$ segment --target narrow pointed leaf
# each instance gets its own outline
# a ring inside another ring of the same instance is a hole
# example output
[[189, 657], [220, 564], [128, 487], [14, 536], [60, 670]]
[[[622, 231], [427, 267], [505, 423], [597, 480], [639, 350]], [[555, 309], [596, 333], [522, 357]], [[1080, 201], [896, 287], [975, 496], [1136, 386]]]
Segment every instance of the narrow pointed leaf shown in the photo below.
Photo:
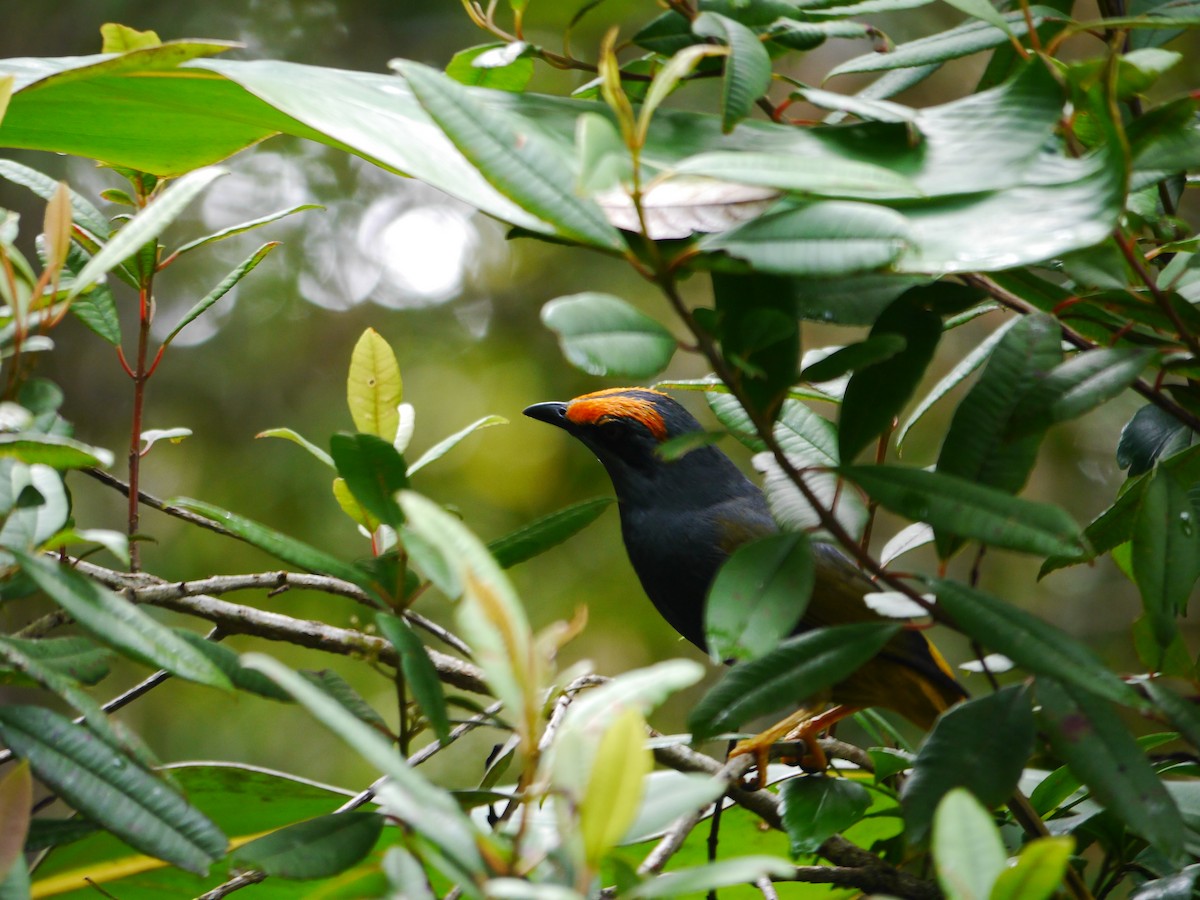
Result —
[[324, 209], [320, 204], [302, 204], [290, 208], [277, 211], [273, 213], [231, 226], [227, 227], [184, 244], [175, 251], [173, 255], [178, 256], [198, 247], [249, 231], [302, 211], [313, 209]]
[[400, 369], [394, 353], [386, 341], [373, 328], [368, 328], [360, 337], [352, 352], [347, 383], [347, 401], [355, 427], [359, 432], [375, 435], [390, 443], [394, 441], [399, 427], [399, 406], [404, 398]]
[[803, 159], [791, 154], [748, 151], [715, 151], [689, 157], [674, 168], [677, 173], [700, 175], [725, 181], [780, 189], [820, 197], [872, 200], [917, 197], [922, 193], [909, 179], [898, 173], [879, 166], [847, 159]]
[[268, 875], [293, 880], [308, 880], [332, 877], [361, 862], [373, 848], [382, 831], [384, 820], [378, 813], [350, 811], [311, 819], [285, 827], [241, 846], [230, 858], [235, 864], [260, 870]]
[[[53, 178], [12, 160], [4, 159], [0, 161], [0, 177], [29, 189], [45, 201], [49, 201], [57, 189], [57, 183]], [[70, 191], [70, 198], [74, 221], [99, 239], [106, 239], [110, 233], [110, 228], [107, 218], [86, 198], [76, 192]]]
[[813, 587], [815, 573], [808, 538], [803, 532], [788, 532], [770, 536], [738, 547], [718, 572], [710, 590], [705, 609], [705, 634], [711, 658], [718, 662], [733, 659], [754, 659], [775, 648], [780, 640], [791, 632], [803, 614]]
[[75, 279], [67, 298], [72, 299], [101, 278], [104, 274], [141, 250], [146, 243], [157, 238], [182, 212], [187, 205], [217, 178], [225, 174], [227, 170], [217, 167], [211, 167], [190, 172], [181, 177], [124, 225], [86, 264]]
[[718, 39], [729, 47], [722, 84], [722, 130], [727, 133], [752, 111], [756, 101], [767, 92], [771, 82], [772, 69], [769, 54], [757, 35], [740, 22], [714, 12], [703, 12], [692, 21], [692, 31], [697, 35]]
[[607, 496], [583, 501], [556, 511], [489, 543], [488, 548], [501, 568], [506, 569], [532, 558], [560, 544], [591, 524], [614, 500]]
[[804, 368], [801, 373], [801, 379], [814, 384], [834, 380], [855, 371], [889, 359], [906, 348], [908, 341], [900, 334], [883, 334], [869, 337], [863, 341], [844, 346]]
[[331, 456], [326, 452], [290, 428], [276, 428], [263, 431], [254, 436], [257, 438], [272, 437], [288, 440], [302, 447], [317, 459], [332, 469], [337, 469]]
[[499, 425], [508, 424], [508, 419], [498, 415], [489, 415], [479, 419], [444, 439], [430, 448], [408, 468], [407, 474], [409, 478], [423, 467], [439, 459], [473, 433], [482, 429]]
[[283, 561], [309, 572], [330, 575], [355, 584], [367, 589], [371, 586], [369, 576], [362, 570], [314, 547], [254, 521], [210, 504], [189, 498], [175, 498], [171, 503], [217, 522], [241, 539]]
[[96, 466], [104, 468], [111, 466], [114, 460], [113, 454], [105, 448], [93, 447], [70, 438], [51, 434], [20, 433], [16, 434], [0, 434], [0, 458], [11, 457], [28, 464], [44, 464], [59, 470], [91, 467]]
[[1179, 862], [1183, 855], [1184, 824], [1178, 808], [1138, 744], [1107, 700], [1073, 684], [1040, 677], [1037, 684], [1042, 726], [1049, 733], [1051, 746], [1088, 788], [1095, 799], [1113, 812], [1133, 831], [1141, 835], [1170, 860]]
[[209, 865], [225, 853], [227, 840], [216, 826], [159, 778], [153, 776], [84, 729], [46, 708], [11, 705], [0, 708], [0, 737], [18, 757], [28, 760], [38, 778], [76, 809], [140, 851], [195, 873], [205, 874]]
[[643, 378], [651, 377], [667, 366], [678, 344], [667, 329], [620, 298], [597, 292], [585, 292], [551, 300], [542, 309], [541, 317], [544, 324], [558, 335], [564, 354], [571, 363], [590, 374]]
[[273, 250], [278, 246], [279, 242], [270, 242], [261, 246], [245, 260], [236, 267], [208, 294], [189, 309], [163, 341], [163, 345], [169, 345], [186, 326], [198, 318], [231, 290], [247, 274], [252, 270]]
[[376, 622], [380, 632], [394, 645], [400, 657], [401, 669], [405, 677], [405, 683], [425, 716], [438, 739], [445, 744], [449, 739], [450, 725], [444, 691], [441, 681], [429, 658], [423, 643], [405, 620], [379, 611], [376, 615]]
[[785, 640], [778, 648], [755, 660], [735, 666], [694, 708], [688, 718], [689, 727], [698, 739], [739, 727], [749, 719], [795, 705], [846, 678], [876, 654], [900, 629], [899, 624], [874, 622], [817, 629]]
[[[927, 522], [939, 534], [979, 540], [986, 545], [1043, 555], [1084, 555], [1086, 548], [1081, 532], [1072, 518], [1060, 507], [1023, 499], [952, 476], [913, 468], [894, 466], [850, 466], [839, 470], [886, 508], [913, 520]], [[939, 555], [946, 556], [945, 542], [939, 540]]]
[[770, 856], [743, 856], [735, 858], [721, 860], [701, 866], [677, 869], [644, 882], [630, 890], [627, 895], [632, 900], [653, 900], [686, 896], [697, 896], [718, 888], [757, 882], [760, 878], [773, 876], [783, 878], [795, 870], [786, 860]]
[[69, 568], [8, 548], [19, 563], [23, 572], [44, 592], [98, 639], [131, 657], [155, 668], [162, 668], [183, 678], [216, 687], [229, 688], [230, 684], [224, 674], [205, 657], [138, 607], [113, 592]]
[[1134, 709], [1144, 709], [1147, 705], [1140, 695], [1100, 661], [1091, 650], [1065, 633], [1032, 615], [986, 593], [948, 579], [934, 579], [932, 583], [937, 595], [938, 605], [947, 612], [960, 630], [989, 649], [1003, 654], [1032, 673], [1055, 678]]

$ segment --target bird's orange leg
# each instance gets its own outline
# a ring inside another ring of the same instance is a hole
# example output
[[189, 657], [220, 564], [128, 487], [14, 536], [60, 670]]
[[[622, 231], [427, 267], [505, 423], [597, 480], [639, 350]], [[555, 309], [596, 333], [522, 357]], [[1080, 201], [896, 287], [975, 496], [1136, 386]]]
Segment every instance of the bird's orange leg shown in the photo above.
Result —
[[817, 714], [812, 709], [801, 709], [757, 735], [739, 742], [729, 754], [730, 758], [741, 755], [753, 754], [756, 761], [758, 788], [765, 786], [769, 756], [771, 746], [779, 742], [804, 741], [807, 753], [796, 762], [803, 768], [815, 771], [821, 771], [828, 767], [828, 761], [817, 741], [817, 736], [830, 728], [839, 721], [859, 711], [858, 707], [839, 705]]

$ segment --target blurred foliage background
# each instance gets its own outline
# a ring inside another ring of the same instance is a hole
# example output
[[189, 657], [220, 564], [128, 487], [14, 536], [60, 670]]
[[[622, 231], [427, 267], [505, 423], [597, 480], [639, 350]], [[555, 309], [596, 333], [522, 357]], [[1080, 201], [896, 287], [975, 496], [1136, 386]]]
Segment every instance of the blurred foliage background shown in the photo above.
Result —
[[[484, 414], [499, 413], [510, 425], [484, 430], [417, 478], [416, 488], [458, 509], [481, 537], [494, 538], [557, 506], [611, 491], [600, 466], [564, 435], [521, 417], [523, 406], [611, 386], [569, 367], [537, 315], [545, 301], [595, 288], [620, 295], [661, 319], [658, 296], [620, 263], [527, 240], [508, 242], [504, 227], [452, 199], [328, 148], [279, 137], [232, 159], [231, 169], [167, 234], [168, 247], [210, 230], [306, 201], [325, 206], [269, 226], [266, 232], [194, 253], [157, 282], [160, 322], [167, 326], [264, 238], [285, 244], [178, 340], [149, 387], [146, 428], [190, 427], [195, 435], [177, 445], [159, 444], [144, 461], [143, 489], [160, 497], [192, 496], [232, 509], [348, 558], [368, 554], [367, 543], [335, 506], [327, 471], [292, 444], [253, 437], [271, 426], [293, 427], [320, 445], [351, 424], [344, 397], [349, 352], [362, 329], [373, 326], [392, 344], [402, 364], [406, 400], [417, 408], [411, 456]], [[254, 0], [181, 5], [137, 0], [58, 0], [51, 7], [9, 2], [0, 31], [1, 57], [83, 55], [99, 52], [99, 26], [109, 20], [158, 32], [162, 38], [216, 38], [244, 42], [234, 57], [279, 59], [378, 72], [395, 56], [443, 66], [457, 49], [484, 42], [454, 0], [411, 2], [344, 0]], [[624, 558], [615, 508], [581, 536], [512, 572], [536, 628], [588, 606], [589, 628], [565, 650], [566, 662], [587, 658], [606, 675], [673, 655], [698, 656], [654, 613]], [[165, 759], [235, 758], [357, 788], [372, 775], [299, 709], [271, 709], [272, 734], [262, 733], [260, 699], [178, 684], [151, 694], [121, 714]], [[1027, 496], [1061, 503], [1083, 524], [1100, 511], [1122, 478], [1113, 455], [1120, 427], [1137, 406], [1131, 396], [1050, 435]], [[117, 450], [127, 444], [131, 386], [110, 348], [73, 321], [54, 333], [59, 346], [38, 371], [65, 387], [65, 414], [83, 440]], [[1117, 665], [1137, 663], [1119, 633], [1137, 613], [1136, 592], [1107, 561], [1054, 574], [1025, 600], [1040, 616], [1089, 640]], [[267, 556], [148, 510], [143, 517], [145, 568], [172, 580], [272, 568]], [[393, 701], [391, 683], [359, 664], [278, 646], [265, 648], [294, 665], [335, 666], [386, 714]], [[85, 526], [122, 528], [123, 500], [81, 474], [70, 475], [77, 520]], [[293, 592], [241, 601], [344, 626], [357, 622], [351, 602]], [[987, 57], [949, 65], [899, 100], [922, 107], [970, 92]], [[12, 156], [93, 196], [120, 179], [82, 160], [21, 152]], [[575, 30], [575, 48], [595, 47], [609, 22], [643, 22], [659, 11], [651, 1], [610, 0]], [[896, 41], [962, 18], [947, 5], [872, 19]], [[1012, 584], [1033, 582], [1033, 560], [995, 552], [985, 564], [982, 586], [1013, 597]], [[532, 5], [529, 39], [553, 44], [574, 7], [566, 4]], [[994, 317], [947, 335], [931, 383], [998, 321]], [[935, 459], [940, 425], [931, 419], [910, 437], [904, 459], [921, 466]], [[801, 58], [813, 78], [862, 46], [833, 40]], [[25, 190], [0, 182], [0, 207], [18, 210], [26, 223], [40, 223], [43, 206]], [[541, 66], [533, 88], [562, 94], [586, 80], [580, 73], [546, 73]], [[654, 724], [675, 731], [702, 686], [679, 696]], [[805, 349], [849, 342], [851, 332], [805, 326]], [[705, 374], [698, 361], [680, 353], [667, 377], [684, 379]], [[479, 766], [489, 735], [481, 734], [471, 751], [437, 757], [443, 766], [469, 757]], [[417, 611], [443, 619], [441, 599], [429, 596]], [[8, 626], [26, 619], [28, 608], [0, 607]], [[692, 302], [708, 302], [707, 281], [688, 283]], [[964, 648], [942, 641], [952, 661], [967, 655]], [[884, 520], [880, 541], [897, 530]]]

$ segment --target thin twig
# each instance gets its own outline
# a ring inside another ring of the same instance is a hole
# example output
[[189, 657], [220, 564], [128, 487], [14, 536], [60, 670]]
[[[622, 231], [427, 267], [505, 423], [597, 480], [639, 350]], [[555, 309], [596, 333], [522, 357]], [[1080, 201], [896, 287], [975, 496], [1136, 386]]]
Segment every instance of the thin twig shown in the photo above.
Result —
[[[215, 522], [204, 517], [172, 505], [139, 489], [137, 498], [140, 503], [192, 524], [232, 538], [244, 540], [237, 535]], [[130, 489], [128, 484], [107, 472], [97, 468], [86, 468], [78, 470], [115, 489], [128, 498]]]

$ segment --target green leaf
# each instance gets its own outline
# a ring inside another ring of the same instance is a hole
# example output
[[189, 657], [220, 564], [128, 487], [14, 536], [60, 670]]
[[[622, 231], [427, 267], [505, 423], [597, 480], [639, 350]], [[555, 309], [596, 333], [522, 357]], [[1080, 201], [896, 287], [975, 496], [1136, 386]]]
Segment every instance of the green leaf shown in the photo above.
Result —
[[565, 162], [541, 134], [519, 131], [513, 127], [513, 121], [476, 102], [466, 89], [447, 77], [419, 64], [405, 61], [398, 65], [417, 99], [428, 114], [460, 151], [496, 189], [551, 226], [564, 237], [615, 252], [623, 252], [624, 244], [618, 231], [606, 221], [597, 205], [574, 196], [570, 189], [575, 180]]
[[791, 633], [807, 607], [814, 581], [813, 559], [807, 536], [801, 532], [789, 532], [769, 536], [738, 547], [720, 569], [710, 589], [705, 609], [705, 636], [711, 658], [716, 662], [756, 658], [775, 648], [781, 639]]
[[[177, 257], [199, 247], [222, 240], [229, 237], [244, 233], [300, 212], [312, 209], [325, 209], [320, 204], [302, 204], [278, 211], [224, 228], [186, 243], [175, 250], [172, 256]], [[258, 253], [262, 253], [266, 246], [275, 246], [277, 242], [272, 242], [259, 249]]]
[[579, 174], [578, 189], [581, 194], [590, 196], [618, 186], [631, 180], [633, 171], [632, 158], [617, 127], [609, 117], [596, 112], [585, 112], [579, 118], [575, 132], [575, 141]]
[[887, 509], [913, 520], [926, 522], [934, 527], [940, 556], [945, 559], [952, 550], [951, 537], [976, 539], [987, 545], [1042, 555], [1083, 555], [1087, 548], [1078, 527], [1068, 514], [1058, 506], [1022, 499], [961, 478], [914, 468], [881, 465], [842, 467], [839, 471]]
[[1049, 734], [1051, 746], [1090, 790], [1096, 800], [1117, 815], [1124, 824], [1147, 840], [1170, 860], [1178, 862], [1183, 858], [1184, 824], [1178, 808], [1124, 723], [1106, 700], [1074, 684], [1039, 677], [1037, 684], [1041, 724]]
[[444, 745], [449, 740], [450, 725], [442, 683], [428, 656], [424, 644], [404, 619], [382, 612], [376, 612], [376, 623], [380, 633], [390, 641], [397, 650], [406, 684], [437, 737]]
[[0, 736], [16, 756], [28, 760], [38, 778], [74, 808], [140, 851], [193, 872], [205, 873], [209, 865], [225, 853], [227, 839], [213, 824], [164, 782], [62, 716], [44, 708], [12, 705], [0, 707]]
[[870, 336], [865, 340], [841, 347], [818, 361], [805, 367], [801, 373], [802, 380], [814, 383], [818, 383], [830, 381], [859, 369], [864, 368], [889, 359], [906, 348], [908, 342], [902, 335], [890, 333]]
[[114, 462], [113, 454], [107, 449], [90, 446], [70, 438], [52, 434], [12, 433], [0, 435], [0, 458], [11, 457], [27, 464], [44, 464], [59, 470], [95, 467], [108, 468]]
[[[825, 76], [826, 80], [846, 73], [878, 71], [921, 66], [949, 61], [1009, 43], [1010, 36], [1023, 37], [1027, 31], [1024, 14], [1019, 11], [1003, 14], [1002, 18], [1008, 24], [1007, 32], [985, 21], [970, 21], [949, 30], [898, 45], [891, 52], [870, 54], [853, 58], [837, 65]], [[1036, 6], [1029, 9], [1035, 26], [1041, 23], [1047, 15], [1056, 16], [1056, 11]]]
[[399, 426], [399, 406], [403, 399], [402, 381], [399, 366], [394, 353], [385, 340], [371, 327], [363, 332], [352, 352], [347, 383], [347, 401], [355, 427], [360, 432], [377, 436], [390, 443], [395, 440]]
[[618, 297], [598, 292], [585, 292], [552, 300], [542, 308], [541, 318], [544, 324], [558, 335], [564, 353], [574, 365], [592, 375], [617, 375], [633, 378], [649, 378], [664, 369], [675, 351], [677, 342], [668, 330]]
[[677, 869], [637, 885], [626, 894], [632, 900], [650, 900], [702, 894], [713, 889], [755, 882], [763, 877], [785, 877], [794, 871], [793, 866], [785, 860], [769, 856], [743, 856], [737, 858], [721, 860], [697, 867]]
[[261, 654], [247, 654], [242, 657], [243, 666], [264, 673], [283, 688], [312, 713], [314, 717], [390, 779], [377, 795], [388, 814], [396, 817], [428, 840], [461, 869], [470, 872], [480, 871], [484, 865], [476, 843], [477, 833], [449, 794], [431, 784], [413, 770], [395, 751], [388, 740], [354, 717], [335, 701], [300, 675], [273, 659]]
[[72, 299], [94, 284], [106, 273], [140, 251], [146, 243], [155, 240], [183, 211], [185, 207], [217, 178], [228, 171], [216, 166], [190, 172], [177, 180], [131, 219], [90, 259], [73, 281], [67, 299]]
[[1184, 614], [1200, 571], [1200, 514], [1189, 496], [1189, 486], [1161, 466], [1150, 478], [1149, 484], [1143, 494], [1133, 524], [1131, 554], [1133, 577], [1139, 589], [1147, 616], [1160, 646], [1168, 647], [1174, 637], [1176, 616]]
[[787, 639], [774, 650], [755, 660], [734, 666], [689, 713], [688, 724], [697, 740], [737, 728], [751, 718], [773, 712], [784, 706], [794, 705], [845, 679], [875, 655], [901, 629], [897, 623], [872, 622], [816, 629]]
[[1191, 700], [1183, 698], [1170, 689], [1164, 686], [1161, 679], [1152, 679], [1144, 682], [1143, 687], [1150, 698], [1166, 716], [1169, 721], [1193, 747], [1200, 748], [1200, 713]]
[[1074, 839], [1068, 836], [1037, 838], [1023, 847], [1014, 865], [1002, 871], [993, 886], [989, 900], [1049, 900], [1062, 886], [1074, 849]]
[[255, 435], [255, 438], [273, 437], [288, 440], [304, 448], [314, 457], [332, 469], [337, 469], [331, 456], [323, 450], [312, 443], [290, 428], [275, 428], [263, 431]]
[[488, 544], [488, 550], [495, 558], [500, 567], [506, 569], [532, 558], [562, 543], [592, 523], [614, 500], [609, 497], [600, 497], [579, 502], [544, 516]]
[[864, 786], [848, 779], [809, 775], [787, 780], [780, 791], [782, 820], [790, 841], [793, 858], [814, 853], [826, 839], [845, 830], [860, 820], [871, 805], [871, 796]]
[[[58, 188], [58, 181], [40, 172], [9, 159], [0, 159], [0, 176], [16, 184], [26, 187], [43, 200], [50, 201]], [[96, 237], [102, 240], [108, 238], [111, 231], [107, 218], [86, 198], [74, 191], [70, 191], [73, 221]]]
[[1200, 864], [1192, 864], [1169, 876], [1144, 882], [1138, 890], [1131, 894], [1131, 900], [1190, 900], [1194, 895], [1194, 887], [1200, 876]]
[[185, 629], [174, 629], [177, 635], [206, 657], [223, 672], [235, 688], [270, 699], [282, 702], [291, 702], [291, 696], [263, 674], [243, 667], [240, 663], [238, 653], [226, 646], [207, 639], [202, 635]]
[[169, 345], [186, 326], [198, 318], [226, 294], [247, 274], [252, 270], [273, 250], [278, 246], [279, 242], [270, 242], [261, 246], [245, 260], [236, 267], [211, 291], [189, 309], [163, 341], [164, 346]]
[[371, 515], [386, 524], [396, 527], [404, 520], [395, 498], [396, 492], [408, 486], [407, 465], [390, 441], [370, 433], [351, 434], [341, 433], [333, 436], [330, 441], [331, 454], [339, 474], [353, 495]]
[[900, 257], [910, 236], [908, 222], [900, 213], [882, 207], [846, 201], [823, 201], [767, 214], [730, 230], [704, 238], [700, 243], [701, 250], [724, 253], [747, 262], [760, 272], [813, 277], [849, 275], [883, 268]]
[[585, 791], [579, 805], [579, 834], [587, 862], [594, 867], [620, 841], [634, 821], [643, 796], [644, 780], [654, 766], [653, 754], [646, 746], [646, 724], [638, 708], [628, 707], [615, 715], [600, 737]]
[[230, 856], [234, 864], [260, 870], [268, 875], [293, 880], [307, 880], [332, 877], [361, 862], [373, 848], [382, 831], [384, 820], [378, 813], [349, 811], [319, 817], [285, 827], [241, 846]]
[[1101, 348], [1078, 354], [1055, 367], [1023, 397], [1010, 422], [1009, 440], [1044, 431], [1052, 425], [1081, 416], [1117, 396], [1133, 383], [1155, 355], [1153, 351], [1143, 348]]
[[83, 627], [103, 642], [132, 658], [156, 668], [162, 668], [182, 678], [216, 687], [227, 688], [231, 686], [224, 674], [205, 657], [134, 604], [74, 571], [15, 549], [8, 548], [27, 576], [56, 603], [62, 607]]
[[370, 579], [362, 570], [320, 550], [249, 519], [204, 502], [185, 497], [172, 500], [172, 504], [196, 513], [217, 522], [238, 537], [283, 561], [309, 572], [330, 575], [370, 590]]
[[[917, 755], [910, 778], [904, 784], [902, 796], [909, 841], [920, 842], [929, 834], [939, 802], [954, 788], [965, 788], [987, 807], [996, 807], [1006, 802], [1017, 785], [1034, 745], [1035, 727], [1030, 691], [1027, 685], [1012, 685], [992, 694], [973, 699], [953, 707], [941, 715]], [[995, 741], [995, 734], [1005, 734], [1004, 741]]]
[[747, 150], [743, 151], [715, 151], [686, 158], [673, 169], [676, 173], [699, 175], [736, 183], [768, 187], [820, 197], [873, 200], [921, 197], [920, 189], [907, 177], [884, 167], [851, 159], [831, 158], [802, 159], [790, 154]]
[[1131, 477], [1148, 471], [1161, 456], [1168, 456], [1190, 445], [1194, 437], [1193, 433], [1182, 423], [1172, 415], [1151, 404], [1147, 404], [1137, 411], [1122, 430], [1118, 444], [1116, 458], [1121, 469], [1128, 469]]
[[518, 92], [525, 90], [534, 72], [533, 59], [523, 55], [527, 46], [522, 41], [511, 44], [496, 42], [468, 48], [455, 53], [446, 67], [445, 74], [464, 85]]
[[1099, 660], [1091, 650], [1062, 631], [1010, 604], [981, 591], [947, 579], [935, 579], [931, 582], [936, 592], [938, 605], [952, 618], [957, 628], [989, 649], [1003, 654], [1033, 673], [1055, 678], [1134, 709], [1144, 709], [1147, 703], [1134, 690]]
[[102, 53], [110, 53], [119, 54], [161, 46], [162, 42], [157, 33], [152, 30], [141, 31], [116, 23], [109, 22], [101, 25], [100, 30], [102, 38]]
[[722, 84], [722, 130], [727, 133], [753, 110], [756, 101], [767, 92], [771, 82], [772, 70], [769, 54], [755, 33], [735, 20], [713, 12], [703, 12], [692, 21], [692, 30], [696, 35], [718, 39], [729, 47]]
[[728, 48], [701, 44], [670, 50], [670, 58], [655, 72], [638, 114], [636, 142], [639, 147], [645, 144], [656, 110], [682, 80], [688, 77], [702, 58], [709, 56], [726, 56], [729, 52]]
[[934, 816], [932, 848], [938, 881], [948, 900], [988, 900], [995, 882], [1006, 866], [1006, 856], [999, 831], [987, 810], [964, 788], [955, 788], [942, 799]]
[[889, 427], [919, 383], [932, 357], [942, 333], [940, 315], [923, 307], [922, 302], [937, 295], [945, 286], [936, 284], [912, 288], [885, 309], [871, 329], [870, 338], [898, 337], [904, 341], [904, 348], [887, 359], [855, 370], [846, 388], [839, 420], [839, 459], [849, 462]]
[[29, 829], [33, 808], [33, 784], [28, 763], [23, 761], [0, 777], [0, 820], [6, 824], [0, 831], [0, 883], [6, 879], [16, 863], [23, 863], [22, 853]]
[[[111, 650], [96, 645], [91, 639], [80, 636], [57, 638], [23, 639], [15, 637], [0, 637], [0, 646], [10, 647], [21, 656], [35, 661], [49, 670], [85, 685], [95, 685], [104, 679], [110, 671], [113, 654]], [[8, 683], [15, 683], [14, 674], [4, 673], [2, 679]]]
[[498, 415], [488, 415], [477, 420], [464, 428], [442, 440], [426, 451], [418, 460], [408, 467], [407, 474], [409, 478], [423, 467], [439, 459], [473, 433], [482, 429], [498, 425], [508, 424], [508, 419]]
[[383, 718], [344, 677], [329, 668], [319, 670], [301, 670], [300, 675], [326, 694], [357, 719], [376, 729], [380, 733], [391, 736], [391, 732]]

